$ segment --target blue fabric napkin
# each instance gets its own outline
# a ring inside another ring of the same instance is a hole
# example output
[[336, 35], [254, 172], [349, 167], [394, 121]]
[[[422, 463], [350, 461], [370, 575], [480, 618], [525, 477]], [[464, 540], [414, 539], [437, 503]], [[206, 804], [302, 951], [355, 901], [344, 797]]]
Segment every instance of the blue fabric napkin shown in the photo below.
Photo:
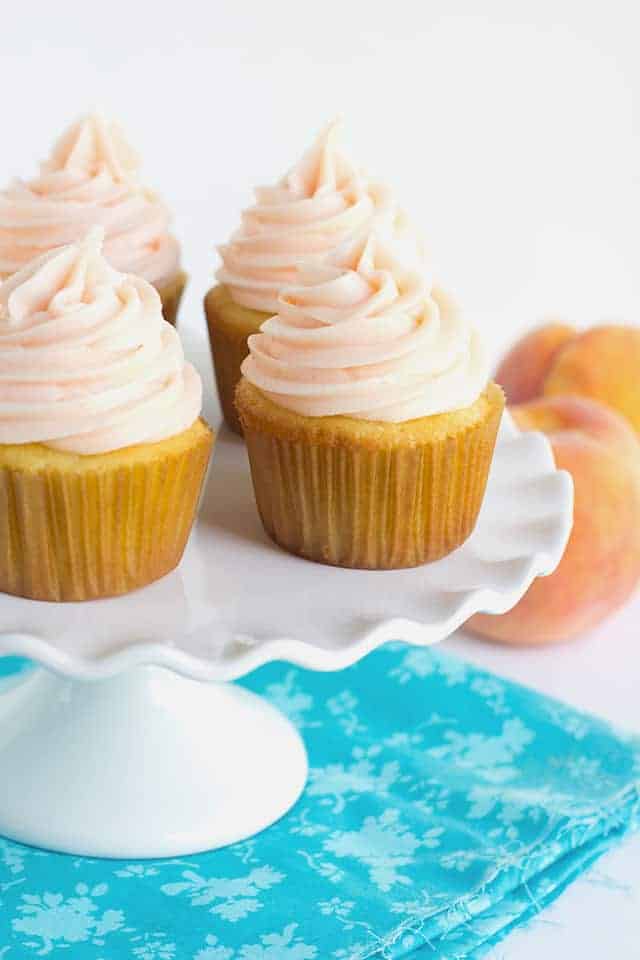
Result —
[[[90, 960], [360, 960], [367, 958], [476, 958], [554, 899], [577, 874], [639, 822], [640, 745], [599, 720], [479, 670], [439, 651], [392, 645], [339, 674], [316, 674], [273, 663], [245, 680], [248, 687], [265, 694], [295, 721], [307, 742], [311, 766], [310, 782], [300, 802], [287, 817], [254, 839], [217, 852], [178, 859], [129, 863], [62, 856], [0, 840], [0, 958], [7, 960], [46, 956]], [[16, 669], [16, 661], [0, 661], [0, 670]]]

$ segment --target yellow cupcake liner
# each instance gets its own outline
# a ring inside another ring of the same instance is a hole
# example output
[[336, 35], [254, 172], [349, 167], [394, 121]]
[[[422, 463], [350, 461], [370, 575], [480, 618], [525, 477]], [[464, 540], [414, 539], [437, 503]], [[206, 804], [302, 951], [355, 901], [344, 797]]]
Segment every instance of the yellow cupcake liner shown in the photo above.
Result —
[[188, 277], [186, 273], [182, 271], [168, 282], [161, 286], [156, 287], [157, 291], [160, 296], [162, 303], [162, 310], [164, 318], [175, 327], [177, 318], [177, 314]]
[[325, 418], [325, 431], [305, 438], [301, 430], [291, 434], [273, 429], [273, 423], [263, 430], [253, 411], [246, 415], [240, 390], [238, 398], [257, 503], [265, 530], [274, 541], [287, 550], [314, 561], [351, 568], [384, 569], [410, 567], [437, 560], [461, 545], [473, 531], [482, 504], [504, 400], [496, 387], [486, 415], [448, 435], [419, 444], [411, 443], [389, 445], [337, 442], [327, 433], [331, 418]]
[[241, 376], [241, 364], [249, 353], [247, 342], [248, 336], [259, 331], [260, 325], [270, 314], [241, 307], [233, 301], [225, 287], [217, 286], [210, 290], [205, 299], [205, 308], [213, 362], [219, 398], [224, 418], [227, 424], [235, 433], [242, 435], [242, 428], [234, 402], [236, 388]]
[[177, 437], [154, 444], [131, 447], [114, 453], [84, 457], [52, 450], [40, 445], [0, 446], [0, 591], [32, 599], [55, 601], [76, 601], [119, 595], [143, 586], [165, 575], [179, 563], [189, 536], [212, 445], [212, 433], [203, 421], [199, 421]]

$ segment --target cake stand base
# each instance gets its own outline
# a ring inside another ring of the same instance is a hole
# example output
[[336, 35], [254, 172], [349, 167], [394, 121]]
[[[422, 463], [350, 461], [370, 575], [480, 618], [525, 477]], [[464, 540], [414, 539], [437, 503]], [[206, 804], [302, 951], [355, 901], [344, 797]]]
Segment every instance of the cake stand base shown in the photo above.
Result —
[[40, 668], [0, 697], [0, 835], [28, 844], [79, 855], [127, 859], [176, 856], [214, 849], [249, 837], [279, 819], [297, 801], [306, 781], [307, 761], [303, 742], [288, 719], [260, 697], [234, 685], [201, 683], [157, 667], [142, 666], [103, 680], [67, 679]]

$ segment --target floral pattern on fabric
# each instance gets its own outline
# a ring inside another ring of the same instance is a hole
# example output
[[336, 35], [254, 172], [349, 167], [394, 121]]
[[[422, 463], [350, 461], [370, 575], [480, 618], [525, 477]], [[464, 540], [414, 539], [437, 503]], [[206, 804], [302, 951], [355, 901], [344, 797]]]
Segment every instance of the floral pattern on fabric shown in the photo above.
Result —
[[[276, 664], [264, 667], [243, 682], [269, 698], [302, 729], [309, 750], [310, 774], [305, 794], [289, 815], [260, 835], [220, 851], [167, 860], [133, 862], [100, 860], [47, 853], [0, 839], [0, 957], [5, 960], [45, 957], [79, 960], [395, 960], [399, 958], [478, 958], [516, 926], [533, 917], [601, 854], [639, 822], [640, 743], [596, 719], [436, 651], [393, 645], [379, 650], [354, 667], [336, 674], [313, 673]], [[22, 669], [18, 660], [0, 660], [0, 675]]]

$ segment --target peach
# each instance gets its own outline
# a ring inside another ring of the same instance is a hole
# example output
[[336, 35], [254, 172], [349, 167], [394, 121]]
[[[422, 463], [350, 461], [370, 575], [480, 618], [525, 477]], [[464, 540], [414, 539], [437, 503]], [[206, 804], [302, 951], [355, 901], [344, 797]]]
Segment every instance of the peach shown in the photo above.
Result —
[[553, 361], [560, 350], [578, 335], [573, 327], [559, 322], [549, 322], [535, 329], [517, 342], [506, 355], [498, 369], [495, 379], [503, 388], [509, 403], [523, 403], [533, 399], [541, 394], [544, 380]]
[[597, 400], [611, 407], [627, 418], [640, 435], [640, 328], [620, 325], [603, 325], [591, 329], [574, 338], [553, 356], [544, 380], [542, 392], [547, 396], [555, 396], [563, 394], [576, 394]]
[[569, 639], [589, 630], [628, 599], [640, 583], [640, 442], [626, 421], [614, 411], [594, 401], [578, 397], [563, 396], [539, 399], [510, 410], [522, 430], [540, 429], [549, 436], [558, 467], [569, 470], [574, 480], [574, 524], [567, 548], [556, 571], [548, 577], [537, 579], [517, 606], [502, 616], [477, 615], [468, 622], [469, 629], [486, 637], [512, 644], [545, 644]]

